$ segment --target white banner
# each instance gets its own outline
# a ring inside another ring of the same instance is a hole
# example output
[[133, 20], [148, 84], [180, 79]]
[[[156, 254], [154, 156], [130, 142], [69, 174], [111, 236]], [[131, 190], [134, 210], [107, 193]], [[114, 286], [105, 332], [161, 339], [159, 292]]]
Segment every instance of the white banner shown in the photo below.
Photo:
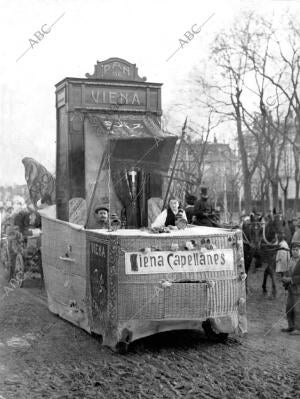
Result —
[[147, 253], [141, 252], [129, 252], [125, 253], [125, 274], [147, 274], [170, 273], [202, 272], [209, 271], [214, 271], [233, 270], [234, 264], [233, 249], [222, 249], [203, 252], [199, 251], [178, 251], [174, 252], [162, 251], [155, 251]]

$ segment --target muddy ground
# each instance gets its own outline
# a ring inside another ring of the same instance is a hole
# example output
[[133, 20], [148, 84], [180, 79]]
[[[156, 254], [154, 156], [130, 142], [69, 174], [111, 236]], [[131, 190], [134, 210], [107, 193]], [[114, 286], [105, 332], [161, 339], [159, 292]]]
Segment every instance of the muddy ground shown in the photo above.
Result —
[[[300, 398], [300, 336], [291, 336], [279, 330], [287, 325], [284, 317], [285, 293], [278, 282], [280, 291], [277, 299], [272, 300], [263, 296], [260, 288], [262, 277], [262, 271], [249, 275], [249, 284], [251, 288], [247, 306], [249, 335], [242, 337], [231, 337], [226, 344], [209, 342], [201, 332], [173, 332], [156, 335], [131, 344], [128, 355], [120, 355], [100, 345], [97, 340], [78, 328], [51, 314], [47, 308], [44, 293], [39, 287], [16, 289], [1, 299], [0, 308], [0, 399], [83, 398], [229, 398], [245, 399], [250, 398]], [[3, 278], [0, 287], [1, 297], [3, 292]]]

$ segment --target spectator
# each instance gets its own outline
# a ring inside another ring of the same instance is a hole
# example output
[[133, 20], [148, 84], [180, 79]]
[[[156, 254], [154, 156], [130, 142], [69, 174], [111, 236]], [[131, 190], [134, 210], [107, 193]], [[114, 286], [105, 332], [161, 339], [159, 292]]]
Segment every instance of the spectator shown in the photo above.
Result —
[[300, 295], [300, 242], [293, 241], [292, 246], [292, 256], [290, 259], [288, 266], [288, 270], [285, 277], [283, 277], [282, 281], [285, 288], [288, 292], [286, 307], [286, 315], [288, 323], [288, 328], [281, 329], [283, 332], [287, 332], [293, 335], [300, 335], [300, 303], [299, 299]]
[[195, 202], [194, 209], [194, 214], [196, 218], [196, 224], [202, 226], [210, 226], [210, 227], [218, 225], [215, 216], [215, 212], [213, 207], [211, 203], [208, 199], [207, 188], [202, 186], [201, 191], [201, 198]]
[[284, 234], [283, 232], [279, 232], [277, 236], [280, 248], [277, 252], [276, 257], [276, 273], [279, 273], [282, 277], [284, 273], [288, 271], [288, 264], [290, 257], [289, 247]]
[[[169, 201], [169, 203], [167, 209], [165, 209], [160, 213], [150, 227], [155, 228], [169, 227], [172, 229], [177, 229], [176, 224], [176, 217], [179, 211], [179, 202], [177, 198], [173, 197], [171, 197]], [[186, 211], [180, 210], [180, 214], [181, 218], [187, 220], [187, 218], [185, 212]]]

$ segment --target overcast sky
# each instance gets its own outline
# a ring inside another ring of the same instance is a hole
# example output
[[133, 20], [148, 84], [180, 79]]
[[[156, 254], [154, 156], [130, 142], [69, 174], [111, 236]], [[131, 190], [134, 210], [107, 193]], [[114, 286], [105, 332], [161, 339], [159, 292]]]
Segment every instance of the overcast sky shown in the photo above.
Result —
[[[95, 63], [111, 57], [120, 57], [137, 64], [140, 76], [146, 76], [148, 81], [164, 83], [162, 91], [163, 109], [167, 109], [170, 105], [184, 101], [187, 107], [193, 107], [184, 85], [190, 72], [195, 65], [200, 65], [208, 54], [209, 44], [219, 30], [231, 24], [234, 18], [242, 9], [252, 8], [266, 14], [278, 16], [287, 8], [299, 14], [300, 2], [296, 0], [225, 1], [175, 0], [42, 0], [0, 0], [1, 9], [0, 16], [1, 49], [0, 60], [0, 133], [1, 137], [0, 158], [0, 184], [21, 184], [25, 183], [23, 166], [20, 160], [26, 156], [33, 157], [53, 172], [55, 168], [55, 139], [56, 131], [54, 85], [65, 77], [85, 77], [86, 72], [93, 73]], [[186, 45], [169, 58], [180, 46], [179, 40], [195, 24], [199, 26], [209, 19], [198, 34]], [[53, 24], [51, 31], [31, 47], [29, 39], [38, 40], [34, 35], [43, 25], [45, 31]], [[173, 118], [180, 122], [186, 117], [177, 113]], [[224, 137], [219, 137], [221, 140], [228, 137], [224, 131]], [[192, 113], [195, 119], [195, 109]]]

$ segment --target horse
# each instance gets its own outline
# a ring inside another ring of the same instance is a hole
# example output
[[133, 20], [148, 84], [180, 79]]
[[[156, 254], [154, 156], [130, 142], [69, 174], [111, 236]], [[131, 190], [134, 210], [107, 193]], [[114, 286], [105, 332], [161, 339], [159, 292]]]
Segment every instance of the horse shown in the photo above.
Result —
[[272, 283], [272, 295], [275, 299], [277, 293], [276, 286], [275, 278], [276, 260], [276, 254], [280, 247], [278, 244], [277, 236], [280, 233], [284, 235], [287, 242], [290, 243], [291, 239], [291, 233], [288, 225], [282, 218], [281, 214], [276, 214], [275, 209], [273, 212], [273, 219], [269, 218], [268, 222], [266, 223], [265, 228], [263, 232], [263, 239], [261, 243], [260, 249], [260, 253], [262, 262], [266, 264], [266, 269], [265, 267], [262, 287], [264, 294], [267, 294], [267, 281], [270, 276]]
[[262, 233], [262, 217], [257, 215], [251, 214], [250, 218], [242, 223], [243, 241], [244, 256], [245, 270], [247, 274], [250, 268], [253, 259], [259, 259], [259, 255], [258, 252], [261, 241]]
[[262, 287], [263, 293], [267, 295], [267, 285], [268, 277], [271, 277], [272, 289], [272, 295], [274, 299], [277, 293], [275, 277], [276, 256], [277, 252], [280, 248], [278, 244], [277, 237], [278, 233], [283, 233], [289, 243], [291, 236], [287, 223], [286, 225], [280, 213], [278, 215], [274, 209], [273, 215], [265, 218], [252, 215], [248, 224], [243, 224], [244, 242], [244, 250], [245, 266], [246, 272], [249, 270], [252, 260], [255, 259], [255, 267], [258, 268], [265, 265]]

